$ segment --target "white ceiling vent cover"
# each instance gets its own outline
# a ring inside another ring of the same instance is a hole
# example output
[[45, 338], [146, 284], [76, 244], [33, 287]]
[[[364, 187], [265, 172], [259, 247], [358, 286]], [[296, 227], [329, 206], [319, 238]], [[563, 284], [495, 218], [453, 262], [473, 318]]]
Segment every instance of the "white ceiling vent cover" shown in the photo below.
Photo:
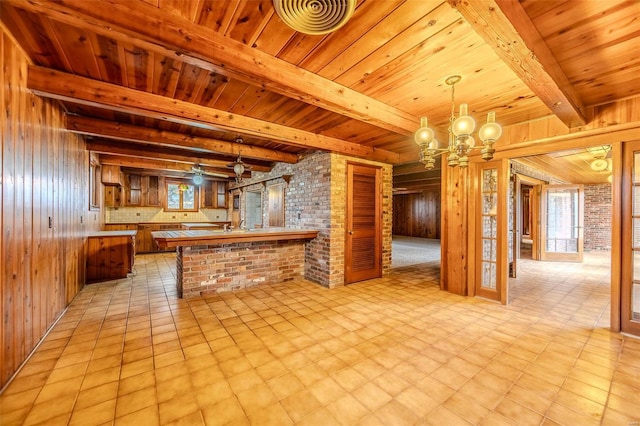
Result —
[[325, 34], [336, 30], [343, 26], [350, 18], [355, 10], [356, 0], [273, 0], [274, 7], [277, 14], [288, 26], [297, 31], [305, 34], [318, 35]]

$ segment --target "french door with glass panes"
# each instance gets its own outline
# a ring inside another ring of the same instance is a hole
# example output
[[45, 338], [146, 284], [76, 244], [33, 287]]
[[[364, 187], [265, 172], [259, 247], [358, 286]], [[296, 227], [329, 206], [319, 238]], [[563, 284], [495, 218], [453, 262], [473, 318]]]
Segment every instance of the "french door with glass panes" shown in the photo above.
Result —
[[477, 182], [474, 209], [476, 216], [476, 236], [474, 263], [475, 273], [475, 295], [498, 301], [504, 304], [508, 303], [508, 253], [509, 239], [507, 221], [508, 223], [508, 204], [507, 199], [509, 187], [509, 166], [507, 160], [478, 163], [475, 169]]
[[582, 185], [542, 185], [541, 204], [541, 260], [554, 261], [582, 262], [583, 252], [584, 196]]
[[640, 336], [640, 141], [624, 143], [623, 158], [622, 189], [622, 260], [620, 305], [621, 319], [621, 331]]

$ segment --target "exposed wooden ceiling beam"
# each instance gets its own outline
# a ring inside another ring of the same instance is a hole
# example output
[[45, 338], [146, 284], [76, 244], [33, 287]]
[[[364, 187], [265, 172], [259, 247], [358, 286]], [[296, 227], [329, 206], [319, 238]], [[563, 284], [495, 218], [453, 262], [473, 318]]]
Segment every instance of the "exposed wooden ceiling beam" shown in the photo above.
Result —
[[585, 125], [589, 121], [587, 111], [577, 93], [519, 2], [511, 0], [448, 0], [449, 4], [460, 12], [469, 25], [491, 46], [498, 55], [565, 125], [571, 128]]
[[57, 21], [62, 22], [164, 55], [219, 74], [225, 75], [306, 103], [392, 131], [408, 135], [414, 132], [419, 121], [417, 117], [275, 57], [178, 16], [165, 13], [159, 8], [141, 1], [135, 2], [128, 0], [106, 0], [98, 2], [91, 2], [84, 0], [31, 0], [27, 2], [14, 0], [3, 0], [15, 7], [37, 13]]
[[[175, 172], [192, 173], [192, 165], [181, 162], [168, 160], [151, 159], [105, 154], [100, 154], [100, 162], [103, 164], [117, 165], [122, 167], [142, 169], [159, 170], [165, 172]], [[231, 171], [230, 176], [235, 174]]]
[[28, 71], [28, 88], [40, 96], [128, 113], [161, 120], [165, 120], [181, 124], [217, 130], [222, 129], [238, 133], [248, 134], [263, 138], [274, 139], [283, 143], [306, 148], [328, 151], [390, 163], [397, 163], [398, 154], [383, 150], [364, 146], [350, 142], [268, 122], [154, 94], [94, 80], [51, 69], [30, 65]]
[[66, 115], [66, 128], [75, 133], [141, 143], [145, 143], [160, 146], [186, 148], [191, 148], [204, 151], [234, 156], [241, 152], [242, 157], [275, 162], [297, 163], [297, 155], [280, 151], [249, 145], [230, 142], [149, 128], [78, 116]]
[[393, 171], [393, 176], [396, 177], [396, 176], [409, 175], [417, 173], [423, 173], [427, 172], [432, 175], [440, 176], [440, 168], [438, 167], [432, 170], [426, 170], [424, 165], [418, 162], [414, 162], [414, 163], [398, 165], [399, 166], [394, 166]]
[[416, 182], [437, 180], [441, 180], [441, 175], [440, 170], [432, 170], [428, 171], [425, 171], [418, 173], [403, 175], [394, 175], [393, 180], [393, 185], [404, 185], [412, 182]]
[[[120, 142], [114, 143], [101, 140], [86, 142], [86, 146], [88, 150], [102, 154], [109, 154], [121, 156], [132, 157], [154, 160], [164, 160], [185, 163], [191, 165], [197, 164], [204, 168], [205, 166], [212, 168], [210, 171], [218, 173], [226, 173], [233, 176], [233, 171], [226, 167], [230, 161], [214, 160], [204, 157], [183, 154], [175, 152], [178, 150], [154, 150], [144, 149], [144, 146], [140, 144], [129, 144], [125, 142]], [[256, 165], [251, 165], [251, 170], [255, 171], [266, 172], [270, 171], [271, 167]]]

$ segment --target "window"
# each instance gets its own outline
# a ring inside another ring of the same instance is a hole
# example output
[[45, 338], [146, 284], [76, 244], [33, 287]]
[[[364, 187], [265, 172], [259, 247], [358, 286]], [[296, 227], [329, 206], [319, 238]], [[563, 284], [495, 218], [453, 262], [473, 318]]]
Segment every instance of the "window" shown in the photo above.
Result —
[[92, 159], [90, 160], [89, 177], [89, 187], [90, 191], [89, 198], [89, 210], [100, 210], [101, 192], [101, 169], [100, 164]]
[[166, 188], [167, 197], [166, 210], [169, 211], [198, 211], [197, 198], [197, 190], [195, 185], [177, 181], [167, 181]]

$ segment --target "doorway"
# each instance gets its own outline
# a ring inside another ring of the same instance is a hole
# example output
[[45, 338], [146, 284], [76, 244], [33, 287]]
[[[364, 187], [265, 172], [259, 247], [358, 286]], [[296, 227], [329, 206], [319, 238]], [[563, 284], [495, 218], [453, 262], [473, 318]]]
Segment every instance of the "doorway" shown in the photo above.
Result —
[[[543, 154], [511, 160], [516, 187], [513, 206], [517, 230], [513, 236], [515, 245], [519, 250], [514, 250], [514, 262], [517, 266], [510, 275], [509, 284], [510, 302], [520, 303], [528, 298], [527, 291], [553, 291], [555, 284], [569, 292], [578, 290], [584, 285], [593, 285], [600, 288], [606, 288], [610, 297], [609, 285], [611, 280], [610, 264], [611, 254], [611, 222], [598, 224], [598, 218], [592, 213], [603, 206], [591, 207], [592, 215], [588, 214], [590, 204], [597, 198], [605, 198], [603, 194], [608, 193], [607, 205], [601, 214], [610, 220], [612, 207], [611, 184], [607, 181], [612, 169], [597, 171], [591, 167], [592, 161], [610, 151], [610, 146], [597, 149], [577, 148], [570, 151]], [[589, 253], [583, 254], [585, 224], [583, 219], [585, 215], [589, 216], [589, 228], [605, 228], [609, 233], [607, 243], [598, 242], [588, 245]], [[585, 200], [585, 192], [590, 196]]]
[[250, 229], [262, 227], [262, 201], [263, 195], [262, 191], [246, 191], [246, 210], [245, 215], [246, 227]]

